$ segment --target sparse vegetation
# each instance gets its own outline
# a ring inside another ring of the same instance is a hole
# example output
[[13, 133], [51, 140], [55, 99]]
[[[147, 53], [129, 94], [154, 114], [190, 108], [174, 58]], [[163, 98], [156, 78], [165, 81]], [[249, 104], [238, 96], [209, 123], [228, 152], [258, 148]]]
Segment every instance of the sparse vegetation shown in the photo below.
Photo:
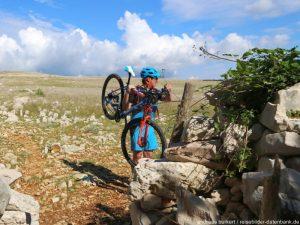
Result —
[[35, 95], [42, 97], [46, 96], [45, 95], [43, 91], [41, 91], [43, 90], [39, 88], [35, 91]]
[[287, 116], [291, 118], [300, 118], [300, 110], [291, 110], [287, 111]]

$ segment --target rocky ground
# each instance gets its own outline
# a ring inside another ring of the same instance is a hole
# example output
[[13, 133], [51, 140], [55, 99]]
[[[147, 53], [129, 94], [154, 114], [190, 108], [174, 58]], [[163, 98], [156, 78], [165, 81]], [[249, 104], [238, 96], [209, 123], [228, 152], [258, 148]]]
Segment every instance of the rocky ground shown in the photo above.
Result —
[[[127, 194], [131, 171], [121, 153], [119, 139], [122, 125], [108, 120], [102, 115], [100, 104], [100, 94], [103, 78], [58, 77], [38, 74], [10, 73], [0, 73], [0, 162], [8, 168], [16, 169], [22, 173], [22, 177], [12, 184], [10, 188], [32, 196], [40, 203], [40, 224], [129, 224], [130, 220], [129, 211], [129, 201]], [[167, 103], [160, 106], [160, 123], [167, 137], [170, 133], [178, 103]], [[172, 81], [174, 88], [175, 96], [181, 96], [184, 81]], [[212, 83], [196, 81], [196, 87], [200, 87]], [[194, 97], [201, 96], [202, 92], [198, 91]]]

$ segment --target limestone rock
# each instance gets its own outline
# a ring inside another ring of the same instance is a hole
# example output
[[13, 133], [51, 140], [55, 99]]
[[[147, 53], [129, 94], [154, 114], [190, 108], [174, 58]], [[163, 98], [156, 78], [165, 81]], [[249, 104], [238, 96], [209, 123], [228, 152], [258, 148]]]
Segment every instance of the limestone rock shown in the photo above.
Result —
[[141, 207], [142, 209], [147, 211], [161, 208], [162, 204], [162, 198], [156, 195], [150, 193], [146, 193], [142, 198], [140, 202]]
[[4, 215], [0, 218], [0, 224], [7, 225], [25, 225], [32, 224], [31, 221], [31, 217], [30, 213], [27, 213], [19, 211], [5, 211]]
[[257, 215], [259, 215], [260, 209], [260, 204], [262, 197], [263, 189], [262, 187], [264, 178], [272, 175], [270, 174], [272, 173], [260, 172], [249, 172], [247, 173], [243, 173], [242, 178], [243, 186], [242, 184], [243, 199], [243, 203], [247, 205], [251, 211]]
[[296, 132], [300, 134], [300, 120], [296, 119], [288, 118], [287, 112], [291, 110], [300, 110], [300, 83], [298, 83], [293, 86], [283, 90], [281, 90], [277, 93], [277, 97], [275, 102], [276, 104], [267, 103], [265, 109], [261, 115], [260, 122], [267, 127], [272, 130], [276, 132], [285, 131], [292, 131]]
[[33, 221], [38, 221], [39, 217], [39, 207], [40, 209], [38, 202], [32, 197], [28, 195], [22, 193], [16, 192], [18, 191], [11, 190], [11, 197], [8, 205], [6, 209], [8, 211], [20, 211], [28, 213], [30, 213]]
[[76, 145], [63, 145], [62, 148], [63, 152], [68, 153], [74, 153], [84, 150], [84, 146], [82, 145], [78, 146]]
[[280, 187], [279, 192], [287, 194], [287, 197], [292, 199], [296, 199], [300, 201], [300, 173], [295, 170], [286, 168], [286, 169], [281, 170], [280, 183]]
[[1, 179], [9, 185], [22, 176], [22, 174], [18, 171], [14, 169], [9, 169], [3, 168], [5, 169], [0, 169], [0, 179]]
[[132, 202], [129, 208], [130, 208], [130, 213], [132, 224], [133, 225], [150, 225], [154, 224], [160, 219], [159, 215], [158, 215], [154, 213], [146, 213], [141, 210], [139, 206], [138, 202]]
[[255, 124], [250, 128], [248, 136], [248, 140], [254, 141], [258, 141], [262, 136], [265, 129], [260, 123], [257, 123]]
[[288, 117], [287, 119], [285, 108], [277, 104], [273, 104], [268, 102], [265, 107], [263, 111], [260, 116], [260, 123], [261, 123], [265, 126], [271, 130], [275, 132], [278, 132], [287, 130], [288, 126]]
[[223, 169], [227, 166], [224, 164], [213, 161], [217, 156], [217, 151], [218, 151], [221, 144], [219, 140], [212, 140], [208, 141], [199, 141], [173, 147], [169, 148], [165, 150], [165, 156], [168, 161], [183, 162], [191, 162], [198, 163], [213, 169]]
[[[275, 159], [273, 159], [266, 157], [261, 157], [258, 162], [258, 169], [256, 170], [263, 172], [268, 172], [272, 173], [274, 168]], [[283, 163], [282, 159], [279, 159], [280, 167], [282, 169], [286, 168], [285, 167], [285, 165]]]
[[10, 189], [7, 183], [3, 181], [0, 178], [0, 219], [2, 215], [3, 215], [6, 208], [9, 202], [10, 198]]
[[192, 190], [196, 190], [200, 191], [207, 192], [213, 189], [217, 184], [219, 180], [214, 171], [202, 165], [189, 162], [174, 162], [156, 161], [148, 159], [140, 160], [138, 165], [134, 167], [134, 172], [136, 179], [130, 183], [129, 190], [132, 199], [141, 199], [144, 193], [150, 192], [157, 195], [162, 197], [171, 199], [175, 199], [175, 188], [180, 185], [183, 187], [188, 187]]
[[212, 224], [215, 224], [218, 219], [219, 216], [218, 211], [216, 207], [213, 202], [208, 199], [206, 199], [203, 197], [198, 197], [194, 195], [190, 192], [181, 188], [176, 189], [177, 203], [178, 208], [177, 213], [177, 220], [179, 224], [192, 225], [209, 224], [208, 221], [212, 221]]
[[223, 140], [223, 149], [224, 153], [230, 156], [234, 154], [237, 150], [239, 150], [241, 146], [244, 146], [244, 140], [246, 136], [247, 129], [246, 127], [242, 125], [236, 124], [231, 123], [222, 133], [221, 136]]
[[16, 165], [17, 163], [17, 156], [11, 152], [6, 153], [3, 158], [3, 159], [12, 165]]
[[278, 154], [284, 156], [289, 156], [300, 155], [300, 135], [294, 132], [290, 132], [284, 131], [284, 132], [269, 134], [264, 134], [260, 141], [256, 144], [255, 148], [259, 156], [260, 155], [271, 155]]
[[11, 123], [15, 123], [19, 121], [19, 119], [17, 115], [15, 115], [15, 112], [9, 112], [8, 111], [7, 116], [6, 122]]
[[87, 180], [89, 176], [87, 174], [83, 173], [77, 173], [73, 175], [73, 178], [78, 181], [83, 180]]
[[215, 203], [217, 205], [223, 206], [227, 204], [229, 202], [230, 196], [229, 189], [227, 188], [220, 188], [222, 189], [217, 189], [213, 191], [212, 191], [211, 195], [212, 199]]
[[182, 133], [181, 140], [183, 142], [191, 142], [205, 140], [209, 140], [218, 136], [218, 134], [214, 127], [214, 120], [210, 118], [203, 116], [193, 116], [187, 123], [184, 128]]
[[291, 218], [295, 218], [300, 219], [300, 201], [296, 199], [290, 198], [284, 193], [279, 193], [279, 197], [281, 205], [281, 214], [282, 218], [288, 219]]
[[[279, 191], [279, 195], [281, 203], [281, 208], [283, 212], [287, 215], [299, 215], [300, 210], [299, 205], [300, 207], [300, 173], [292, 169], [286, 168], [281, 170], [280, 183]], [[247, 173], [244, 173], [242, 177], [243, 179], [243, 201], [255, 215], [259, 216], [261, 202], [263, 193], [263, 181], [265, 177], [271, 176], [271, 173], [261, 172], [251, 172]]]
[[300, 157], [290, 157], [292, 158], [287, 159], [285, 163], [286, 167], [291, 168], [298, 171], [299, 173], [300, 171]]
[[276, 103], [284, 106], [287, 110], [294, 109], [299, 109], [300, 103], [300, 83], [298, 83], [294, 85], [293, 86], [283, 90], [278, 91], [276, 101]]

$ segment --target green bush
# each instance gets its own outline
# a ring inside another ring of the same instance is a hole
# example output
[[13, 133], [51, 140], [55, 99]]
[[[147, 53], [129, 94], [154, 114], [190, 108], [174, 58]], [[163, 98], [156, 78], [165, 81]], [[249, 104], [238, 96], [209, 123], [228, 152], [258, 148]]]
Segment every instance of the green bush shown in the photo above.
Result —
[[300, 110], [291, 110], [287, 111], [287, 116], [291, 118], [300, 118]]
[[42, 89], [38, 88], [35, 92], [35, 95], [43, 97], [45, 96], [44, 91], [43, 93]]
[[288, 50], [279, 48], [271, 50], [272, 49], [261, 49], [255, 48], [244, 53], [241, 59], [237, 61], [236, 69], [231, 69], [223, 75], [224, 81], [219, 84], [216, 90], [219, 100], [223, 107], [222, 111], [226, 114], [228, 120], [234, 120], [234, 118], [238, 118], [237, 122], [241, 124], [249, 125], [256, 120], [267, 102], [272, 102], [275, 98], [277, 91], [288, 87], [300, 82], [300, 52], [295, 48]]
[[[267, 102], [271, 102], [275, 100], [276, 94], [279, 90], [284, 89], [300, 82], [300, 52], [295, 48], [288, 50], [279, 48], [275, 49], [261, 49], [255, 48], [244, 53], [241, 59], [237, 61], [236, 69], [231, 69], [221, 77], [225, 79], [213, 89], [214, 95], [217, 99], [218, 109], [218, 115], [221, 115], [215, 123], [217, 128], [225, 128], [228, 123], [236, 123], [244, 125], [249, 128], [253, 123], [257, 122], [259, 116]], [[255, 155], [249, 147], [252, 143], [247, 143], [247, 139], [245, 139], [245, 145], [238, 150], [230, 160], [230, 164], [226, 171], [226, 176], [234, 176], [252, 168]], [[291, 117], [299, 117], [299, 111], [290, 111], [286, 114]]]

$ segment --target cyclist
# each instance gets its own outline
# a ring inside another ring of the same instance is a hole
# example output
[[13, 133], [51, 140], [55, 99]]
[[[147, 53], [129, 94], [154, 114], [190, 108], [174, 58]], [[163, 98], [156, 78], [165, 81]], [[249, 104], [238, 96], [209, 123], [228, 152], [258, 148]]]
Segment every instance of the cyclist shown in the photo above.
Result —
[[[171, 89], [171, 85], [169, 84], [164, 85], [164, 87], [161, 92], [156, 89], [156, 86], [158, 82], [158, 78], [160, 77], [160, 73], [156, 69], [152, 67], [144, 67], [140, 73], [142, 80], [142, 84], [134, 87], [130, 85], [127, 90], [124, 96], [123, 103], [123, 110], [127, 110], [130, 108], [131, 104], [135, 105], [146, 95], [142, 94], [151, 90], [152, 93], [156, 93], [159, 100], [164, 101], [171, 101], [171, 97], [170, 93]], [[136, 164], [143, 156], [147, 158], [152, 158], [152, 152], [157, 149], [157, 142], [155, 134], [153, 127], [149, 126], [148, 131], [147, 142], [144, 146], [140, 146], [138, 142], [139, 135], [141, 135], [139, 127], [131, 131], [131, 149], [133, 152], [133, 160]], [[143, 113], [142, 109], [132, 112], [131, 119], [139, 118], [143, 117]], [[151, 118], [154, 119], [158, 110], [156, 103], [152, 108]]]

